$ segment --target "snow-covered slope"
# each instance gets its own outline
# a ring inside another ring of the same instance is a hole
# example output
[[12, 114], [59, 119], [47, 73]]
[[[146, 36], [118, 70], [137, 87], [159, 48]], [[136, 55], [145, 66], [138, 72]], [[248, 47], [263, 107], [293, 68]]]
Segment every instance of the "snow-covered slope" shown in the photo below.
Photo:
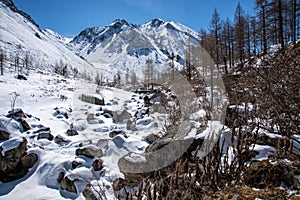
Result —
[[73, 38], [71, 38], [65, 37], [57, 33], [52, 30], [48, 29], [46, 29], [42, 31], [49, 36], [54, 38], [61, 42], [61, 43], [66, 44], [72, 41]]
[[7, 58], [14, 57], [17, 53], [20, 58], [24, 58], [26, 54], [30, 56], [30, 61], [34, 67], [43, 69], [47, 68], [49, 69], [57, 63], [61, 61], [67, 64], [72, 68], [78, 68], [80, 72], [84, 69], [92, 70], [94, 68], [85, 61], [79, 57], [73, 52], [67, 48], [60, 42], [62, 38], [59, 39], [53, 35], [59, 36], [50, 30], [42, 31], [34, 21], [25, 13], [17, 9], [11, 0], [0, 0], [0, 49], [2, 49]]
[[115, 70], [134, 70], [139, 76], [143, 76], [145, 70], [146, 60], [151, 59], [154, 61], [156, 70], [162, 70], [170, 67], [170, 61], [167, 57], [173, 54], [176, 56], [175, 62], [175, 66], [179, 68], [184, 65], [185, 55], [189, 44], [192, 45], [198, 46], [200, 41], [200, 35], [195, 31], [181, 24], [174, 22], [175, 21], [166, 22], [160, 19], [155, 19], [139, 26], [128, 23], [127, 21], [118, 19], [109, 25], [102, 27], [87, 28], [74, 38], [69, 45], [77, 54], [85, 58], [94, 65], [111, 71]]

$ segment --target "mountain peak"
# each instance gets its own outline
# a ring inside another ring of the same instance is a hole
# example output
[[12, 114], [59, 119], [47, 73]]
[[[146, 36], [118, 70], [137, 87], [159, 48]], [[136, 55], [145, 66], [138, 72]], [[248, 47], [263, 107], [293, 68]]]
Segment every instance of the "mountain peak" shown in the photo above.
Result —
[[111, 26], [117, 26], [122, 27], [123, 25], [130, 26], [130, 24], [124, 19], [117, 19], [113, 21], [110, 25]]
[[158, 27], [165, 23], [165, 21], [159, 18], [156, 18], [152, 20], [147, 23], [152, 27]]

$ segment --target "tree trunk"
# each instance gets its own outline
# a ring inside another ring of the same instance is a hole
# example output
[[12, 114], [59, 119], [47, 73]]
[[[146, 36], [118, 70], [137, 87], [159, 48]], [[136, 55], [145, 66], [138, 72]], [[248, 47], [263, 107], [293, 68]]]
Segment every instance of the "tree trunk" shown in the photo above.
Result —
[[282, 4], [281, 0], [278, 0], [278, 12], [279, 28], [279, 40], [281, 44], [281, 47], [283, 50], [285, 45], [284, 44], [283, 27], [283, 23], [282, 8]]
[[262, 37], [263, 41], [263, 54], [267, 54], [267, 46], [266, 31], [266, 26], [265, 11], [265, 7], [263, 4], [262, 8], [263, 14], [263, 37], [262, 35], [263, 39]]

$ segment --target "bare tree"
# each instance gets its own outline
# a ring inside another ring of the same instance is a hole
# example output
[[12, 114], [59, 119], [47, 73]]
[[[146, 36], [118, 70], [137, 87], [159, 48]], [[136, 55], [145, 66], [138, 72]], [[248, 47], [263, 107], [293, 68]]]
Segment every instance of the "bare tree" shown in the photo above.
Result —
[[235, 20], [235, 35], [236, 45], [237, 57], [240, 63], [241, 67], [243, 67], [244, 55], [245, 54], [244, 49], [245, 42], [244, 38], [245, 36], [245, 32], [246, 28], [245, 27], [246, 23], [245, 20], [244, 11], [241, 6], [239, 2], [236, 8], [234, 22]]
[[131, 77], [131, 85], [132, 83], [133, 87], [136, 87], [137, 81], [137, 76], [135, 72], [133, 71], [132, 70]]
[[220, 16], [216, 8], [215, 7], [211, 22], [210, 23], [210, 30], [212, 34], [214, 37], [215, 42], [213, 56], [214, 60], [218, 67], [218, 65], [220, 62], [220, 45], [219, 47], [220, 42], [220, 38], [221, 24]]
[[0, 74], [3, 75], [4, 75], [4, 64], [5, 58], [4, 51], [2, 48], [0, 51]]
[[152, 90], [153, 88], [153, 84], [154, 70], [153, 72], [154, 68], [154, 64], [152, 59], [148, 59], [147, 61], [146, 59], [146, 71], [145, 76], [146, 80], [145, 78], [147, 85], [147, 87], [150, 87], [150, 84], [152, 84]]

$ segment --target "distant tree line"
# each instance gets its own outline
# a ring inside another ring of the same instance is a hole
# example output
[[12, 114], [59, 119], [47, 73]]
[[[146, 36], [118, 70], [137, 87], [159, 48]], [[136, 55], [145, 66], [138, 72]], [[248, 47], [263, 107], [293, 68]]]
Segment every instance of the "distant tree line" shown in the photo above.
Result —
[[18, 74], [19, 75], [25, 72], [25, 71], [28, 72], [32, 65], [32, 57], [31, 57], [29, 52], [28, 51], [24, 52], [26, 53], [22, 52], [22, 46], [18, 45], [16, 51], [12, 53], [8, 56], [3, 48], [0, 49], [0, 75], [4, 75], [5, 69], [9, 67], [15, 70]]

